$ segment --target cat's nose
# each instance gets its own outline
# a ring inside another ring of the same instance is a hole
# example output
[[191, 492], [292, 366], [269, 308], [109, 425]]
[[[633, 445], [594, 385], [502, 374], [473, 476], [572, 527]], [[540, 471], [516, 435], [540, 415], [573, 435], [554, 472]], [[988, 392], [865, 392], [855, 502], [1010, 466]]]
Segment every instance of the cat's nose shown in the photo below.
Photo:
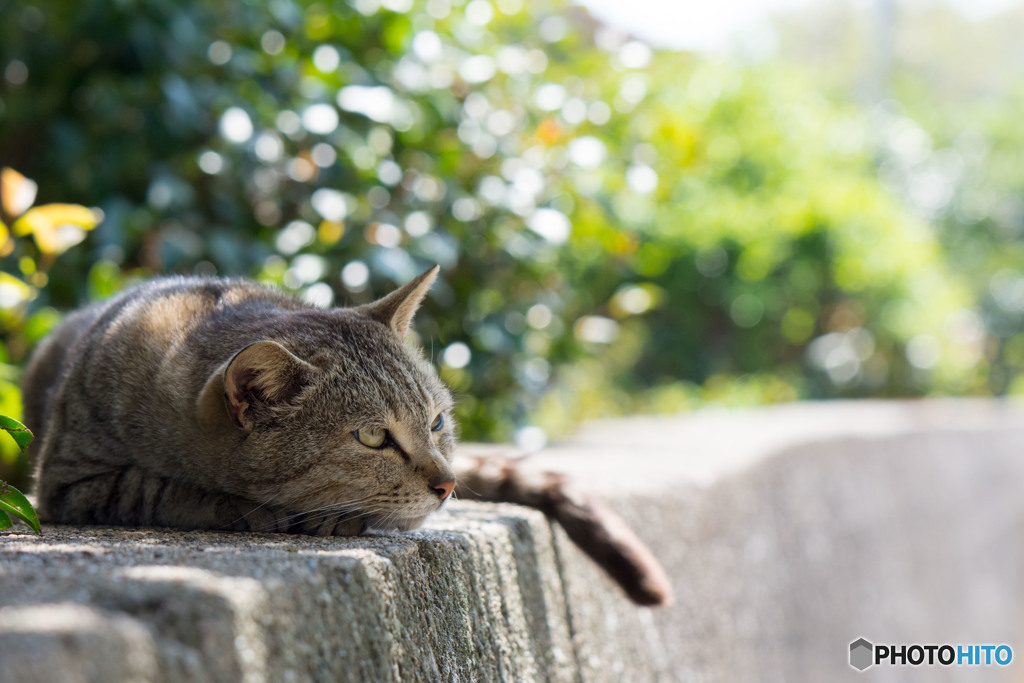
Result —
[[455, 479], [441, 481], [435, 480], [430, 485], [432, 489], [439, 497], [443, 501], [447, 499], [451, 495], [454, 490], [456, 483]]

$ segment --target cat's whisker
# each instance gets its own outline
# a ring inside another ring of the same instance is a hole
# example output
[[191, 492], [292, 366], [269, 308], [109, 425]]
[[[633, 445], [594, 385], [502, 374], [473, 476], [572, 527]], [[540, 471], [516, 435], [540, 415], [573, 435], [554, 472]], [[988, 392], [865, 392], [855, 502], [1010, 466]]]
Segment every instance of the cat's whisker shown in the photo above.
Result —
[[386, 528], [390, 527], [393, 524], [394, 520], [398, 519], [401, 509], [394, 509], [384, 516], [379, 522], [379, 526]]
[[[324, 518], [331, 514], [342, 513], [358, 510], [362, 504], [376, 497], [371, 495], [364, 497], [321, 506], [276, 518], [267, 525], [256, 530], [265, 530], [282, 525], [285, 525], [294, 520], [301, 517], [305, 517], [311, 521]], [[319, 517], [313, 516], [319, 513]]]
[[303, 518], [308, 521], [324, 518], [333, 514], [343, 514], [348, 512], [359, 511], [361, 507], [354, 505], [332, 505], [292, 514], [279, 519], [278, 522], [287, 523], [299, 518]]
[[368, 508], [366, 504], [377, 497], [372, 495], [361, 499], [336, 503], [314, 508], [290, 515], [287, 519], [293, 519], [297, 517], [304, 517], [308, 520], [312, 520], [321, 519], [333, 514], [342, 514], [352, 512], [356, 512], [363, 513], [368, 511], [373, 512], [374, 508]]
[[[466, 483], [460, 479], [458, 486], [459, 488], [463, 488], [468, 491], [472, 494], [477, 498], [485, 498], [481, 494]], [[453, 491], [452, 497], [455, 498], [455, 491]]]
[[331, 517], [339, 517], [347, 516], [357, 518], [366, 515], [364, 511], [357, 508], [348, 510], [344, 509], [336, 509], [324, 511], [314, 514], [300, 514], [293, 517], [301, 517], [304, 524], [311, 524], [324, 520]]
[[[381, 519], [389, 519], [389, 516], [395, 514], [399, 511], [376, 507], [366, 508], [357, 511], [357, 514], [348, 516], [352, 519], [357, 519], [375, 516], [386, 515]], [[304, 521], [314, 524], [328, 518], [332, 515], [338, 515], [339, 513], [335, 511], [327, 511], [307, 517]], [[341, 512], [340, 516], [347, 513]]]
[[249, 511], [243, 514], [238, 518], [232, 522], [227, 526], [233, 526], [239, 522], [244, 520], [275, 499], [283, 492], [279, 489], [275, 494]]

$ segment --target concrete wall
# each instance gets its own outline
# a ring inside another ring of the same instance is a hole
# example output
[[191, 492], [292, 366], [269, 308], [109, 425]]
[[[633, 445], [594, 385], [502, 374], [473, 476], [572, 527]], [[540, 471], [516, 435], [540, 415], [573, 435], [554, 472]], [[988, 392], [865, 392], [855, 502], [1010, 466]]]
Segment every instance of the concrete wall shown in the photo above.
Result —
[[[606, 497], [661, 558], [675, 586], [676, 605], [654, 610], [635, 607], [539, 513], [510, 506], [457, 503], [416, 533], [355, 539], [53, 527], [41, 537], [0, 533], [0, 681], [551, 680], [555, 681], [684, 680], [1008, 680], [1021, 678], [1024, 667], [1020, 534], [1024, 515], [1024, 414], [1007, 404], [979, 401], [952, 402], [799, 404], [751, 411], [708, 411], [681, 418], [633, 418], [590, 424], [569, 442], [534, 456], [535, 466], [569, 472]], [[849, 643], [862, 636], [875, 643], [1006, 643], [1015, 648], [1015, 661], [1007, 667], [874, 667], [861, 674], [847, 665]]]

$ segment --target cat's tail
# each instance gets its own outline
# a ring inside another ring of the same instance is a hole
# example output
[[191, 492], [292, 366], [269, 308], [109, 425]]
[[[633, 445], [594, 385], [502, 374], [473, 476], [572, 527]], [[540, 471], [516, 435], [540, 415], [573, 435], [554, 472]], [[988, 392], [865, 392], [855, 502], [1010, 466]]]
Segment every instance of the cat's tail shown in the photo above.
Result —
[[537, 508], [562, 526], [572, 541], [610, 575], [638, 605], [661, 606], [671, 604], [673, 597], [671, 585], [662, 567], [653, 554], [621, 518], [597, 497], [580, 490], [569, 477], [558, 473], [546, 472], [523, 466], [527, 458], [495, 455], [471, 456], [459, 454], [455, 463], [457, 478], [456, 494], [459, 498], [520, 504]]

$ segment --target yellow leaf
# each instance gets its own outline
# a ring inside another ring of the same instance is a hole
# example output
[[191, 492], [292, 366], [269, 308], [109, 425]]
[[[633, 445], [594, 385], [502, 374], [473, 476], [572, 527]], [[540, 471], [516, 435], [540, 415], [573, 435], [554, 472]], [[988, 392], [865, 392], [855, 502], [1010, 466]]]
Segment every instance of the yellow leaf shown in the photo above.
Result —
[[84, 239], [84, 231], [91, 230], [102, 220], [102, 212], [78, 205], [70, 204], [48, 204], [30, 209], [16, 221], [12, 227], [15, 234], [20, 236], [32, 234], [38, 246], [43, 253], [56, 254], [62, 253]]
[[0, 205], [7, 216], [12, 217], [19, 216], [29, 209], [36, 198], [37, 184], [12, 168], [3, 168], [0, 172]]
[[4, 257], [12, 253], [14, 247], [14, 243], [10, 236], [9, 230], [4, 222], [0, 219], [0, 257]]
[[[96, 226], [103, 216], [98, 212], [83, 206], [72, 204], [49, 204], [31, 209], [15, 222], [14, 229], [15, 233], [19, 235], [34, 233], [37, 226], [46, 226], [75, 225], [85, 230], [89, 230]], [[19, 229], [19, 224], [25, 223], [23, 227]]]

